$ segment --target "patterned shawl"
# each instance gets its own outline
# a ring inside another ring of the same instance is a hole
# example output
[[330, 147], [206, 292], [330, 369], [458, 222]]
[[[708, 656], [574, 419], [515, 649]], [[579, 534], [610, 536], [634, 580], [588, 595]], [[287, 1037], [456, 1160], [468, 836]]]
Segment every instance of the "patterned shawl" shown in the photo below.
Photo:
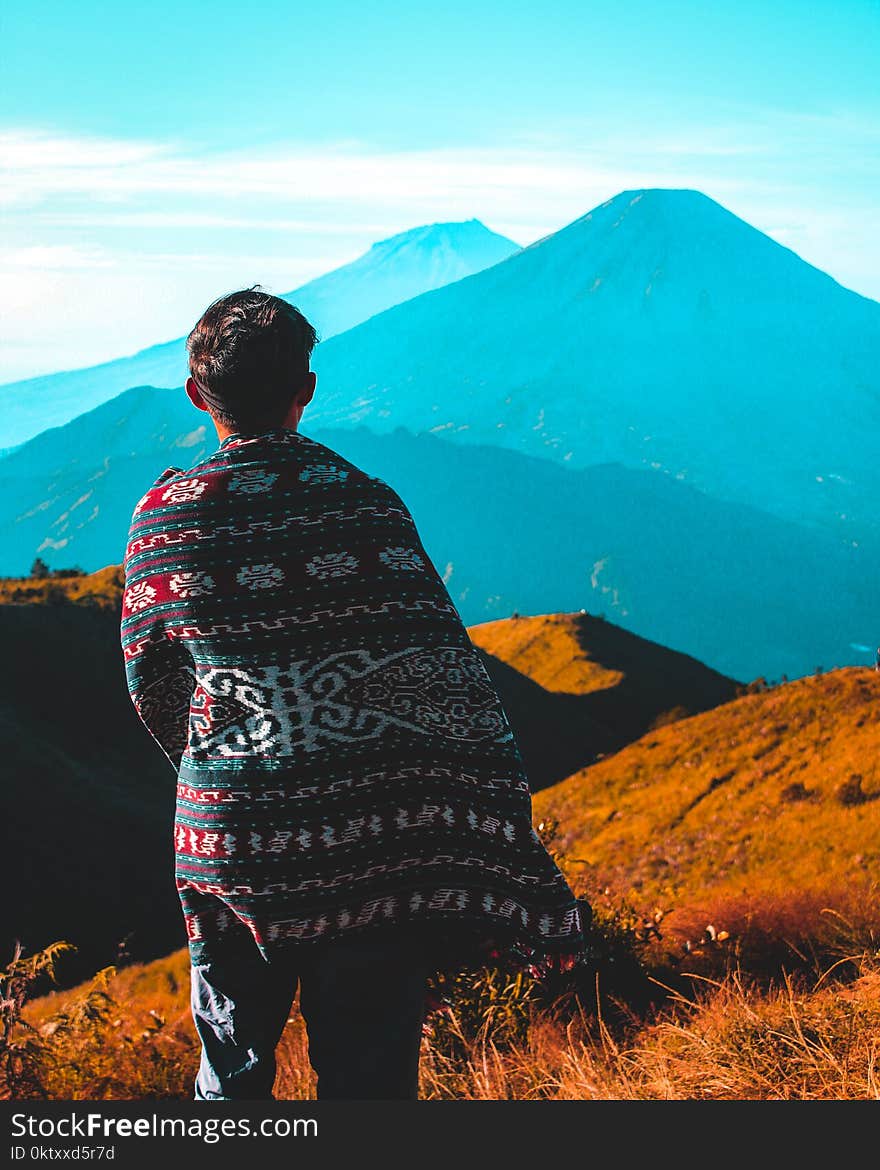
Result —
[[538, 965], [582, 951], [584, 910], [532, 828], [530, 793], [519, 750], [497, 693], [400, 496], [392, 488], [298, 431], [278, 428], [256, 434], [237, 433], [189, 469], [167, 468], [134, 508], [124, 562], [125, 578], [121, 631], [128, 687], [138, 715], [176, 770], [175, 873], [192, 959], [199, 963], [254, 942], [264, 958], [355, 933], [407, 930], [431, 945], [439, 966], [513, 956]]

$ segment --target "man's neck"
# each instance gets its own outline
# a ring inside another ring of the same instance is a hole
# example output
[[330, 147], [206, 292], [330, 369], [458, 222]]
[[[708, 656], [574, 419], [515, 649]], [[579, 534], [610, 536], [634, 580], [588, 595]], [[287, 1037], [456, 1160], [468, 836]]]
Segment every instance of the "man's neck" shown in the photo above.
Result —
[[[270, 430], [283, 428], [296, 431], [302, 415], [302, 408], [294, 407], [288, 413], [283, 420], [271, 426], [267, 426], [261, 429]], [[239, 433], [246, 429], [239, 426], [227, 426], [219, 420], [211, 416], [218, 438], [219, 443], [231, 435]]]

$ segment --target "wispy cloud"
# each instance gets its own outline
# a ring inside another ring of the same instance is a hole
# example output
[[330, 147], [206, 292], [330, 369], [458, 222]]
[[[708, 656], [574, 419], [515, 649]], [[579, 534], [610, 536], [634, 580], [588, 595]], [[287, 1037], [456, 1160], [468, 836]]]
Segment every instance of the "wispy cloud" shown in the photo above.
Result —
[[483, 197], [487, 194], [581, 191], [586, 183], [606, 186], [620, 180], [620, 174], [587, 161], [534, 150], [447, 150], [380, 152], [344, 142], [318, 148], [288, 144], [258, 151], [238, 151], [197, 158], [171, 146], [88, 139], [68, 139], [32, 132], [10, 132], [0, 136], [4, 168], [1, 199], [8, 204], [34, 206], [52, 199], [79, 196], [111, 203], [147, 195], [197, 195], [216, 201], [254, 197], [283, 199], [307, 205], [385, 200], [393, 203], [425, 201], [441, 191], [446, 199]]
[[[199, 155], [181, 144], [70, 137], [30, 130], [0, 132], [0, 157], [3, 161], [0, 196], [7, 218], [25, 214], [33, 227], [319, 232], [328, 237], [390, 233], [419, 221], [417, 216], [451, 218], [477, 216], [533, 228], [533, 237], [556, 228], [618, 191], [637, 186], [694, 186], [718, 198], [742, 195], [750, 204], [792, 196], [804, 200], [795, 169], [808, 158], [801, 136], [813, 134], [812, 151], [827, 150], [828, 141], [880, 134], [878, 130], [844, 113], [824, 116], [778, 111], [769, 124], [742, 112], [745, 125], [733, 123], [681, 133], [633, 131], [622, 141], [607, 124], [577, 122], [522, 134], [515, 144], [488, 149], [376, 150], [363, 143], [344, 141], [320, 146], [284, 142], [266, 148]], [[799, 156], [786, 164], [779, 155], [785, 140], [791, 140]]]
[[[285, 142], [269, 148], [204, 155], [188, 154], [181, 145], [63, 137], [46, 132], [10, 131], [0, 135], [0, 151], [4, 164], [0, 196], [7, 228], [31, 241], [42, 233], [54, 240], [75, 233], [127, 241], [136, 236], [143, 254], [162, 248], [161, 234], [201, 231], [226, 251], [235, 233], [290, 236], [310, 254], [318, 240], [337, 240], [336, 264], [352, 259], [355, 239], [364, 246], [419, 223], [478, 217], [524, 244], [562, 226], [611, 195], [632, 186], [701, 186], [719, 197], [731, 197], [745, 184], [734, 172], [711, 174], [694, 163], [704, 143], [693, 140], [657, 143], [638, 151], [638, 163], [627, 162], [603, 129], [590, 147], [524, 141], [491, 149], [375, 150], [362, 143], [345, 141], [320, 147]], [[743, 152], [744, 145], [716, 141], [715, 159]]]
[[[107, 203], [130, 202], [144, 196], [197, 196], [213, 201], [250, 199], [283, 200], [302, 205], [423, 203], [440, 197], [447, 202], [522, 199], [533, 195], [551, 199], [597, 190], [609, 195], [631, 184], [634, 167], [621, 164], [619, 143], [595, 141], [587, 148], [523, 145], [490, 149], [453, 149], [378, 151], [360, 143], [342, 142], [320, 147], [280, 143], [272, 148], [198, 156], [171, 145], [88, 139], [68, 139], [29, 131], [0, 134], [0, 150], [5, 161], [1, 199], [8, 204], [36, 207], [49, 201], [79, 197]], [[762, 147], [702, 138], [698, 140], [653, 140], [627, 148], [644, 161], [635, 172], [673, 183], [691, 171], [694, 158], [739, 156], [760, 151]], [[198, 222], [250, 226], [254, 217], [229, 216], [212, 209], [199, 218], [193, 213], [148, 210], [116, 214], [135, 227], [178, 221], [184, 227]], [[304, 220], [279, 221], [279, 226], [303, 226]]]
[[297, 232], [314, 230], [317, 225], [325, 236], [350, 236], [354, 233], [380, 234], [394, 232], [394, 225], [381, 221], [341, 223], [330, 219], [319, 221], [304, 218], [296, 219], [263, 215], [240, 216], [215, 214], [197, 209], [168, 211], [109, 211], [103, 207], [99, 209], [71, 212], [44, 211], [31, 213], [30, 223], [49, 228], [83, 228], [100, 227], [150, 229], [160, 231], [168, 229], [204, 230], [211, 231], [220, 229], [254, 232]]
[[0, 249], [0, 270], [31, 270], [35, 269], [59, 271], [70, 270], [88, 270], [113, 267], [119, 262], [115, 256], [99, 248], [91, 247], [82, 247], [72, 244], [56, 244], [6, 248]]
[[[880, 258], [871, 231], [880, 152], [860, 149], [880, 137], [879, 129], [842, 110], [821, 115], [732, 107], [715, 126], [643, 125], [619, 130], [610, 115], [525, 127], [517, 137], [485, 149], [386, 150], [350, 140], [320, 146], [288, 141], [255, 149], [205, 153], [182, 143], [67, 136], [47, 130], [13, 128], [0, 133], [0, 192], [4, 229], [0, 284], [8, 365], [0, 380], [111, 357], [183, 332], [183, 326], [218, 292], [256, 282], [281, 293], [358, 256], [377, 240], [422, 223], [477, 217], [523, 245], [556, 230], [622, 190], [640, 187], [687, 187], [700, 189], [844, 283], [869, 295], [880, 295]], [[860, 182], [840, 183], [843, 164]], [[106, 339], [107, 305], [112, 305], [113, 333]], [[47, 337], [45, 320], [60, 322]]]
[[168, 153], [168, 147], [150, 142], [91, 137], [65, 136], [49, 132], [14, 129], [0, 133], [0, 148], [5, 166], [12, 170], [37, 172], [42, 171], [72, 174], [91, 169], [128, 167]]

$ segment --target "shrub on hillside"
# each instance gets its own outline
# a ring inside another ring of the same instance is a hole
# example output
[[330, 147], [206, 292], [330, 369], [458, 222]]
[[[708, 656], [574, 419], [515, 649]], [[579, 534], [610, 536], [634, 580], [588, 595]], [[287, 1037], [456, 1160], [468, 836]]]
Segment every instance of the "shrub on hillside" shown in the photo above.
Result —
[[60, 993], [60, 1005], [37, 1013], [23, 1009], [46, 1006], [47, 1000], [28, 1002], [35, 989], [43, 987], [46, 978], [52, 979], [59, 956], [76, 948], [60, 941], [31, 956], [23, 956], [19, 946], [0, 979], [0, 1099], [89, 1100], [183, 1098], [190, 1096], [199, 1053], [186, 999], [172, 1024], [157, 1006], [169, 999], [168, 987], [163, 996], [147, 995], [144, 1002], [132, 1001], [117, 988], [117, 967], [104, 967], [89, 982], [74, 991]]
[[853, 773], [836, 788], [835, 796], [839, 803], [845, 806], [857, 806], [865, 803], [875, 798], [863, 790], [863, 778], [861, 774]]
[[780, 891], [760, 891], [750, 895], [739, 893], [718, 896], [703, 904], [678, 909], [668, 917], [663, 948], [668, 959], [684, 974], [718, 978], [736, 972], [758, 980], [762, 985], [779, 984], [788, 976], [798, 976], [809, 982], [823, 978], [832, 966], [838, 980], [853, 976], [857, 964], [853, 956], [880, 954], [880, 889], [870, 886]]
[[680, 704], [668, 710], [660, 713], [649, 723], [648, 730], [657, 730], [688, 717], [693, 713]]
[[46, 1047], [38, 1030], [23, 1018], [23, 1008], [36, 989], [44, 986], [46, 978], [54, 981], [57, 961], [61, 955], [74, 949], [69, 943], [59, 941], [32, 956], [24, 956], [21, 944], [17, 942], [12, 958], [0, 974], [0, 1099], [27, 1097], [47, 1097], [46, 1078], [48, 1071]]
[[798, 781], [790, 784], [783, 788], [780, 794], [780, 799], [785, 803], [796, 803], [814, 798], [816, 794], [814, 790], [808, 789], [802, 782]]

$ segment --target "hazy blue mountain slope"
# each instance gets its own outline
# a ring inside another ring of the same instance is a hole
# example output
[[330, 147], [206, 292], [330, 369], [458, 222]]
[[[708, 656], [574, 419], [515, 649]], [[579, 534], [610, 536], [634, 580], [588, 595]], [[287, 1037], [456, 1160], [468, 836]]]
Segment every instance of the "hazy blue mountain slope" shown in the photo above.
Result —
[[832, 526], [854, 540], [879, 523], [880, 471], [872, 440], [880, 424], [880, 305], [844, 288], [698, 191], [662, 190], [625, 191], [575, 222], [486, 271], [398, 306], [325, 343], [315, 356], [322, 387], [310, 420], [312, 426], [366, 424], [377, 430], [433, 431], [460, 442], [492, 443], [580, 467], [607, 461], [661, 469], [723, 497], [755, 505], [784, 517]]
[[351, 263], [311, 281], [286, 296], [315, 324], [324, 339], [350, 329], [381, 311], [426, 292], [457, 281], [503, 260], [520, 249], [513, 241], [488, 229], [477, 218], [462, 222], [428, 225], [415, 228], [374, 244], [367, 253]]
[[[782, 521], [749, 506], [722, 502], [662, 474], [610, 464], [577, 470], [489, 445], [462, 445], [400, 429], [377, 436], [364, 427], [331, 430], [304, 425], [305, 432], [395, 485], [413, 509], [429, 552], [468, 624], [511, 614], [587, 610], [599, 612], [636, 633], [695, 656], [734, 678], [793, 675], [867, 659], [849, 643], [872, 645], [878, 641], [876, 586], [879, 559], [866, 544], [854, 549], [825, 532]], [[61, 428], [42, 434], [0, 463], [0, 573], [25, 573], [37, 552], [52, 565], [92, 569], [120, 561], [132, 508], [152, 479], [169, 464], [188, 466], [217, 445], [181, 392], [136, 388]]]
[[[363, 256], [304, 285], [286, 295], [315, 325], [323, 339], [348, 329], [395, 304], [496, 263], [517, 251], [519, 246], [475, 220], [419, 226], [373, 245]], [[131, 387], [141, 385], [172, 387], [182, 385], [186, 375], [184, 337], [94, 367], [59, 373], [0, 386], [0, 450], [13, 447], [49, 427], [60, 425]]]
[[59, 427], [47, 430], [0, 461], [0, 574], [24, 574], [37, 554], [52, 566], [79, 565], [90, 570], [120, 560], [133, 505], [155, 476], [169, 464], [188, 466], [216, 445], [216, 434], [206, 415], [192, 407], [182, 390], [168, 391], [138, 386]]
[[400, 431], [378, 438], [362, 427], [350, 431], [314, 429], [309, 432], [362, 466], [390, 480], [410, 504], [437, 569], [446, 576], [451, 595], [469, 623], [510, 614], [555, 612], [586, 608], [642, 636], [691, 655], [733, 678], [796, 677], [816, 669], [874, 660], [866, 650], [880, 642], [876, 587], [880, 566], [880, 550], [872, 541], [855, 548], [823, 531], [785, 521], [754, 508], [717, 499], [656, 472], [609, 464], [574, 470], [488, 446], [465, 446]]

